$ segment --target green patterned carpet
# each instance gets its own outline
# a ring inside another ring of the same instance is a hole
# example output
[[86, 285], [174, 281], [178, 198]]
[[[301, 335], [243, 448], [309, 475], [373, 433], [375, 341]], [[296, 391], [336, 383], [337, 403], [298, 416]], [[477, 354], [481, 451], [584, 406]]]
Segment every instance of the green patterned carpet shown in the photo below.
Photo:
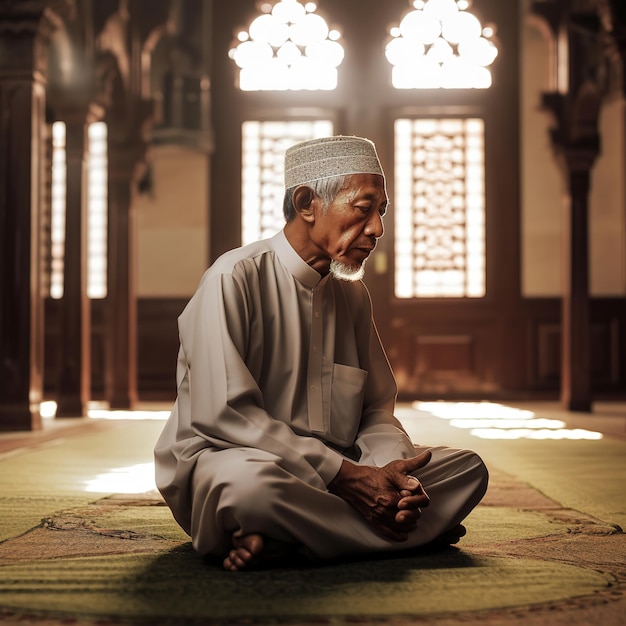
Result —
[[[306, 566], [296, 562], [254, 572], [229, 573], [193, 552], [187, 536], [180, 530], [154, 489], [138, 494], [88, 492], [84, 489], [100, 475], [148, 463], [162, 423], [132, 422], [87, 428], [83, 434], [0, 458], [0, 622], [8, 624], [141, 624], [282, 623], [377, 623], [396, 620], [435, 620], [463, 616], [463, 623], [482, 623], [482, 615], [516, 614], [526, 626], [532, 617], [600, 605], [623, 609], [623, 583], [626, 576], [626, 540], [613, 524], [572, 508], [566, 508], [515, 477], [492, 466], [490, 488], [484, 500], [467, 520], [468, 534], [457, 548]], [[610, 604], [616, 597], [622, 604]]]
[[[207, 618], [230, 621], [272, 617], [307, 619], [313, 617], [418, 615], [477, 610], [486, 607], [497, 608], [565, 599], [571, 595], [587, 594], [607, 588], [611, 581], [606, 575], [563, 564], [492, 557], [471, 556], [462, 553], [338, 564], [310, 569], [279, 569], [230, 575], [196, 557], [186, 545], [168, 552], [146, 555], [118, 555], [20, 563], [0, 568], [0, 602], [6, 607], [88, 616], [107, 616], [167, 618]], [[489, 598], [482, 592], [489, 587]]]

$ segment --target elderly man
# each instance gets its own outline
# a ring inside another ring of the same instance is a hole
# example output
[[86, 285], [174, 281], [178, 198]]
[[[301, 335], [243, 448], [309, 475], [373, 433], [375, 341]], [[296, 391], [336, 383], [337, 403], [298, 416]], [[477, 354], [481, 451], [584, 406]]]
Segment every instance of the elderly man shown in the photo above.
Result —
[[317, 559], [412, 548], [437, 540], [454, 544], [465, 532], [461, 522], [484, 495], [489, 477], [481, 459], [471, 451], [414, 446], [393, 413], [397, 388], [373, 321], [369, 293], [361, 280], [365, 263], [383, 232], [383, 219], [388, 203], [383, 172], [373, 142], [359, 137], [336, 136], [302, 142], [288, 149], [285, 156], [285, 228], [274, 237], [225, 253], [206, 271], [196, 292], [179, 318], [180, 347], [177, 370], [178, 399], [155, 449], [157, 484], [178, 523], [191, 537], [196, 551], [221, 557], [226, 571], [252, 567], [280, 549], [297, 551]]

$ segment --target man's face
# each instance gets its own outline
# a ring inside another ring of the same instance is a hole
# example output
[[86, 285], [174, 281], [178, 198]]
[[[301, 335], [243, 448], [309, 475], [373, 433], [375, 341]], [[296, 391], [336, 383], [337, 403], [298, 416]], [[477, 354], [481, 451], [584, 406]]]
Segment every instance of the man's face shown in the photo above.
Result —
[[333, 265], [332, 269], [341, 268], [341, 278], [356, 279], [361, 277], [364, 263], [375, 247], [377, 240], [383, 233], [383, 218], [387, 208], [388, 200], [383, 176], [374, 174], [356, 174], [348, 177], [346, 183], [325, 212], [321, 202], [316, 198], [315, 223], [311, 232], [311, 236], [316, 245], [322, 249]]

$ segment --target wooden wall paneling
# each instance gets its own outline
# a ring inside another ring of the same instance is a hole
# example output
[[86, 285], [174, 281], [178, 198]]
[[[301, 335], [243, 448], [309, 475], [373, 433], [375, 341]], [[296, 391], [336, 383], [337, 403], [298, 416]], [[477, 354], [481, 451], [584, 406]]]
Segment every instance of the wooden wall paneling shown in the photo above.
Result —
[[417, 349], [416, 360], [416, 370], [418, 375], [425, 375], [432, 370], [444, 373], [448, 372], [458, 375], [466, 375], [475, 371], [476, 365], [474, 356], [475, 348], [474, 338], [470, 335], [440, 335], [418, 336], [416, 340]]
[[501, 391], [499, 368], [494, 364], [499, 357], [502, 333], [502, 324], [496, 323], [491, 324], [482, 319], [459, 323], [451, 319], [441, 320], [438, 325], [431, 320], [427, 325], [422, 325], [419, 320], [413, 320], [409, 323], [404, 317], [396, 317], [391, 324], [397, 339], [393, 344], [389, 355], [399, 387], [399, 398], [404, 399], [446, 397], [464, 397], [469, 398], [497, 396]]
[[[558, 399], [561, 361], [560, 304], [557, 299], [527, 300], [519, 315], [520, 328], [526, 328], [522, 360], [518, 359], [518, 349], [513, 348], [507, 357], [508, 347], [502, 348], [502, 337], [513, 335], [516, 330], [509, 328], [498, 329], [503, 323], [465, 325], [463, 332], [437, 331], [420, 332], [420, 323], [406, 324], [403, 318], [394, 319], [393, 325], [400, 338], [394, 353], [394, 375], [407, 391], [401, 394], [401, 399], [426, 399], [453, 398], [506, 400]], [[175, 371], [178, 346], [177, 319], [188, 300], [181, 298], [140, 298], [138, 302], [138, 392], [140, 400], [171, 401], [175, 399]], [[626, 399], [626, 298], [592, 299], [592, 367], [594, 398], [609, 400]], [[92, 399], [104, 400], [104, 334], [103, 330], [104, 300], [92, 300]], [[54, 398], [54, 382], [58, 365], [59, 307], [58, 301], [47, 299], [46, 306], [45, 390], [48, 398]], [[502, 359], [497, 360], [498, 353], [511, 361], [506, 366], [515, 369], [514, 384], [503, 386], [498, 384], [500, 374], [493, 371], [496, 365], [503, 366]]]
[[603, 298], [593, 302], [590, 331], [591, 335], [591, 367], [593, 386], [594, 391], [598, 397], [615, 396], [626, 398], [626, 298]]
[[536, 346], [535, 355], [536, 353], [535, 374], [534, 381], [539, 388], [546, 387], [554, 388], [558, 386], [561, 368], [561, 335], [560, 337], [561, 326], [558, 321], [539, 321], [536, 325], [535, 331]]
[[[591, 382], [594, 399], [603, 398], [612, 398], [617, 399], [626, 397], [626, 341], [624, 335], [626, 331], [626, 298], [597, 298], [591, 300], [590, 351]], [[530, 356], [525, 388], [532, 394], [559, 389], [562, 363], [561, 355], [562, 347], [560, 309], [558, 300], [554, 299], [527, 301], [526, 324], [529, 329], [528, 351]]]
[[137, 333], [138, 351], [138, 380], [139, 392], [142, 400], [153, 400], [174, 401], [176, 394], [176, 362], [179, 342], [177, 321], [178, 317], [186, 305], [187, 299], [143, 298], [138, 301], [138, 312], [139, 324]]
[[604, 321], [600, 323], [592, 323], [590, 329], [590, 347], [591, 373], [592, 379], [596, 385], [601, 386], [614, 384], [618, 382], [619, 378], [619, 360], [617, 352], [618, 346], [619, 328], [617, 319], [613, 318]]
[[104, 343], [105, 327], [106, 299], [95, 299], [91, 301], [91, 399], [101, 401], [105, 399], [105, 347]]

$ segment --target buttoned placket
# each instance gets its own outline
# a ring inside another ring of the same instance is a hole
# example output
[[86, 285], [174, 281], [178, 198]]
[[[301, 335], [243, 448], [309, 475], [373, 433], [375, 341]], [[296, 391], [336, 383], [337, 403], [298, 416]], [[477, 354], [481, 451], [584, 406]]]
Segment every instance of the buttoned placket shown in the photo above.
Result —
[[322, 289], [316, 287], [311, 290], [311, 329], [310, 336], [307, 380], [308, 386], [307, 393], [309, 426], [312, 431], [319, 432], [324, 432], [324, 421], [322, 396], [323, 392], [322, 385], [323, 339], [322, 293]]

